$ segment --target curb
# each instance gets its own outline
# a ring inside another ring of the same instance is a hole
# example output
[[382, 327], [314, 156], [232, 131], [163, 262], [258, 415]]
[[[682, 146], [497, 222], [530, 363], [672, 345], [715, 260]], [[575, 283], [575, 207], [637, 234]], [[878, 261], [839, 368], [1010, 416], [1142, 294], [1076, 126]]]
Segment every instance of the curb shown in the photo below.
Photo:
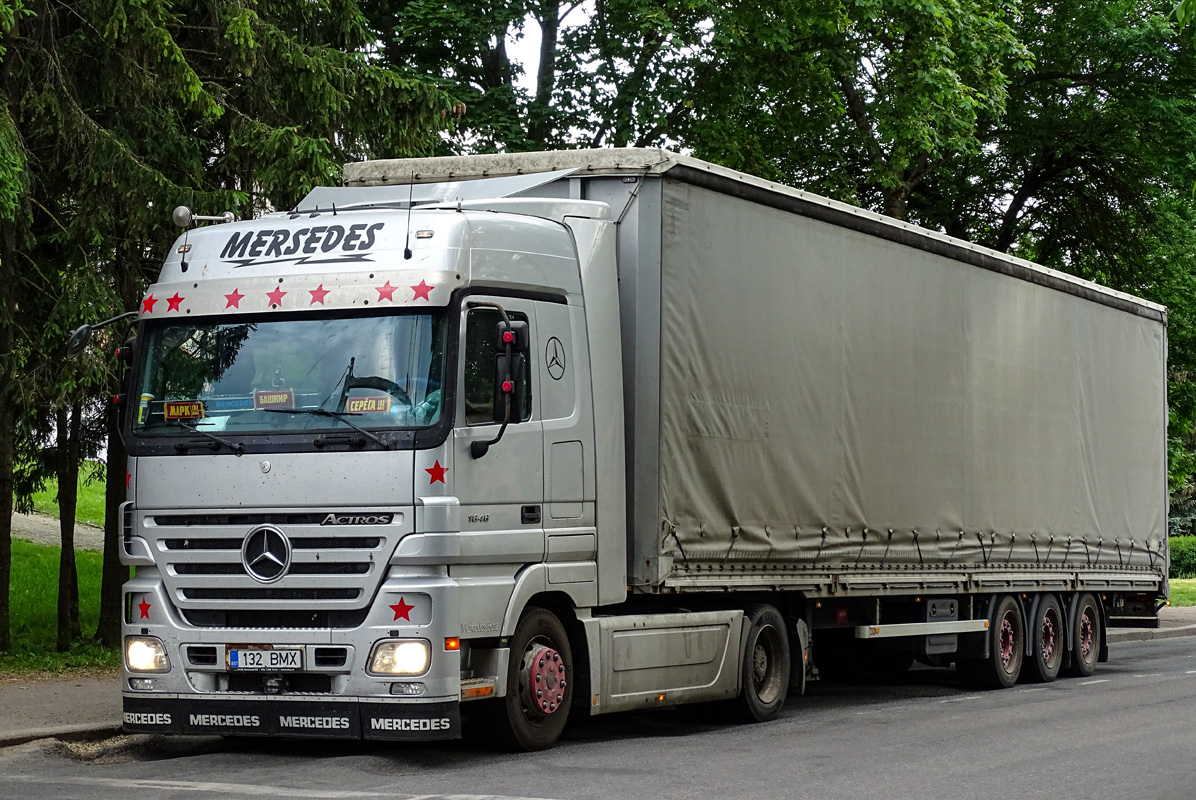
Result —
[[1154, 629], [1121, 629], [1109, 631], [1106, 639], [1111, 643], [1149, 641], [1181, 637], [1196, 636], [1196, 624]]
[[40, 728], [11, 732], [0, 732], [0, 749], [43, 739], [52, 738], [64, 741], [89, 741], [106, 738], [121, 733], [122, 729], [121, 723], [108, 723], [98, 724], [65, 725], [54, 727]]

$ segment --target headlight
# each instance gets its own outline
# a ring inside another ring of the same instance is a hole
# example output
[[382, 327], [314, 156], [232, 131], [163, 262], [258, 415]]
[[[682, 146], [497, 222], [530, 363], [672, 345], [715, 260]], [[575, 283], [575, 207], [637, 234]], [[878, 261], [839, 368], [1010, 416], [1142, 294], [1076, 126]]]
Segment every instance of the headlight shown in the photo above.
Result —
[[428, 669], [430, 652], [428, 644], [423, 641], [386, 641], [376, 645], [372, 655], [370, 669], [370, 673], [391, 675], [395, 674], [416, 675], [421, 674]]
[[125, 641], [125, 660], [128, 670], [132, 672], [167, 672], [171, 667], [163, 644], [159, 639], [152, 637], [128, 637]]

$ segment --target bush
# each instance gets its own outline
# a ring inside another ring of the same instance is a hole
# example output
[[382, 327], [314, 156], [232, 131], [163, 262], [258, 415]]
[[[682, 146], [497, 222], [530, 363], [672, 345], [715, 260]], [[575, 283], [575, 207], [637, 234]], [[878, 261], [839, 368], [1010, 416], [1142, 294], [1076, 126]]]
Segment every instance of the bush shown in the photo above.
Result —
[[1170, 578], [1189, 578], [1196, 577], [1196, 536], [1178, 536], [1169, 538], [1170, 550]]

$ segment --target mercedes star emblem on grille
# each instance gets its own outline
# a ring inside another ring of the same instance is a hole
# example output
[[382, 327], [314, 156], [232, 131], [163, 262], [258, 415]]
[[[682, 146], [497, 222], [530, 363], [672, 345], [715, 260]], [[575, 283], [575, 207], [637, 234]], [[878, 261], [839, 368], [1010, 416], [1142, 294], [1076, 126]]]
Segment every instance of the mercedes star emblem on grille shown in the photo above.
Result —
[[277, 528], [270, 526], [263, 526], [253, 530], [246, 536], [242, 548], [242, 562], [248, 574], [256, 580], [263, 583], [270, 583], [278, 580], [285, 575], [290, 565], [292, 552], [289, 539]]

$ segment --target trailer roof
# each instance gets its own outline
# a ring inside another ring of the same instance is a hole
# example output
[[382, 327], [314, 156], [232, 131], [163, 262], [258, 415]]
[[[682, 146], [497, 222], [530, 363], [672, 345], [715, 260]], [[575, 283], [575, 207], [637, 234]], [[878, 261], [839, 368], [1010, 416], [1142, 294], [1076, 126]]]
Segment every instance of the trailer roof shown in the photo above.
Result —
[[1166, 307], [1010, 255], [841, 202], [659, 148], [623, 148], [533, 152], [412, 159], [373, 160], [344, 165], [344, 185], [353, 187], [432, 183], [571, 170], [574, 176], [669, 174], [671, 178], [824, 221], [1002, 273], [1166, 323]]

